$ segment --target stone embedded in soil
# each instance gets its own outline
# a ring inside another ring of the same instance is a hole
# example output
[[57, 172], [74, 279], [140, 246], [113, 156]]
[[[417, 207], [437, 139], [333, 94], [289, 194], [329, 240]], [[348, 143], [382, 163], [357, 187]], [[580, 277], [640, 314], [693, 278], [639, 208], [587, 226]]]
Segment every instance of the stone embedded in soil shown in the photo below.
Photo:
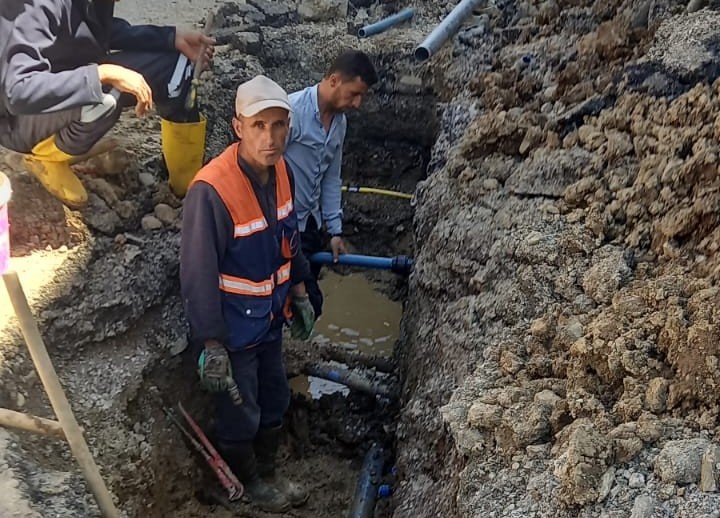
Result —
[[720, 447], [714, 444], [710, 444], [702, 456], [700, 483], [700, 490], [706, 492], [715, 492], [718, 490], [718, 486], [720, 461]]
[[150, 187], [156, 184], [157, 182], [154, 175], [150, 173], [143, 172], [138, 174], [138, 179], [144, 187]]
[[93, 192], [88, 193], [88, 205], [82, 212], [85, 222], [90, 228], [107, 235], [112, 235], [116, 234], [116, 230], [122, 225], [120, 218], [116, 212], [112, 210], [104, 200]]
[[635, 498], [631, 513], [631, 518], [652, 518], [654, 515], [656, 505], [656, 501], [651, 495], [640, 495]]
[[654, 468], [656, 473], [664, 483], [691, 484], [699, 482], [703, 455], [711, 444], [708, 439], [700, 438], [683, 440], [669, 441], [663, 448], [655, 461]]
[[591, 298], [597, 302], [606, 304], [610, 302], [614, 294], [620, 287], [633, 274], [625, 258], [625, 252], [620, 248], [608, 245], [597, 251], [593, 258], [593, 265], [586, 273], [583, 278], [583, 287], [585, 291]]
[[479, 402], [475, 402], [470, 408], [468, 412], [468, 424], [476, 428], [481, 429], [492, 430], [501, 423], [503, 413], [503, 409], [498, 405], [492, 405]]
[[658, 414], [664, 412], [667, 405], [668, 389], [670, 385], [669, 381], [663, 378], [658, 377], [651, 380], [648, 385], [645, 397], [646, 399], [646, 404], [649, 410]]
[[610, 442], [606, 436], [598, 431], [590, 423], [581, 423], [575, 422], [564, 451], [555, 461], [554, 473], [560, 483], [560, 498], [565, 502], [572, 505], [585, 505], [597, 501], [603, 489], [603, 479], [606, 475], [612, 461], [612, 450]]
[[417, 94], [421, 92], [423, 87], [423, 83], [422, 78], [412, 75], [404, 75], [397, 80], [396, 86], [397, 92], [406, 95], [413, 95]]
[[229, 38], [229, 44], [235, 49], [245, 54], [249, 54], [254, 55], [259, 53], [262, 49], [262, 37], [260, 33], [252, 32], [241, 32], [243, 31], [232, 34]]
[[156, 217], [152, 215], [145, 215], [141, 221], [141, 226], [143, 230], [147, 231], [151, 231], [160, 229], [163, 227], [163, 223]]
[[301, 0], [298, 9], [298, 13], [301, 19], [309, 21], [328, 21], [347, 17], [348, 5], [348, 0]]
[[628, 485], [630, 488], [637, 489], [641, 488], [645, 486], [645, 480], [644, 476], [640, 473], [632, 473], [628, 480]]
[[177, 219], [177, 211], [168, 205], [160, 203], [156, 205], [154, 209], [154, 216], [161, 222], [166, 225], [171, 225], [175, 223]]
[[[280, 27], [288, 23], [291, 12], [291, 7], [284, 2], [275, 2], [268, 0], [248, 0], [247, 4], [253, 6], [265, 16], [264, 24], [274, 27]], [[246, 14], [246, 19], [250, 19], [249, 18]]]

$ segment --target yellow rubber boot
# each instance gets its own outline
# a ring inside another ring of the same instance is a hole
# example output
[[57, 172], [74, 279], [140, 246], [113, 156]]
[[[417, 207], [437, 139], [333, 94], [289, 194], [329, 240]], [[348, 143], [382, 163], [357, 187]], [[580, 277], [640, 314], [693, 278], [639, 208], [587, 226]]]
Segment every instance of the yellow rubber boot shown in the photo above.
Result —
[[43, 186], [47, 191], [72, 209], [80, 209], [86, 205], [88, 198], [86, 190], [69, 165], [74, 157], [64, 152], [57, 147], [54, 135], [37, 144], [32, 150], [31, 154], [24, 157], [24, 164], [27, 169]]
[[203, 166], [205, 147], [206, 125], [206, 118], [200, 114], [200, 122], [173, 122], [161, 118], [161, 127], [162, 149], [169, 176], [170, 187], [177, 196], [184, 196], [190, 183], [196, 174]]

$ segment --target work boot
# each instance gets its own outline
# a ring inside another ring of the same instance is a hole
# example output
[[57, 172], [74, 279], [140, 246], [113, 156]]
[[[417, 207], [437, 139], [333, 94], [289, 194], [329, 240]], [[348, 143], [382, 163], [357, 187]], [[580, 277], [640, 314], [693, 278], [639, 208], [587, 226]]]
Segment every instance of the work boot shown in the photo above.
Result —
[[200, 122], [174, 122], [161, 117], [161, 144], [163, 156], [168, 171], [170, 188], [179, 198], [185, 195], [190, 184], [196, 174], [203, 167], [206, 135], [206, 118], [200, 114]]
[[259, 430], [255, 440], [255, 451], [257, 456], [258, 470], [261, 477], [267, 482], [272, 484], [280, 490], [290, 502], [294, 508], [302, 505], [308, 500], [309, 494], [301, 485], [291, 481], [276, 472], [276, 460], [281, 434], [281, 427], [275, 428], [265, 428]]
[[[86, 191], [79, 179], [72, 170], [70, 166], [73, 156], [66, 153], [57, 147], [54, 135], [34, 146], [30, 154], [23, 155], [20, 166], [32, 174], [48, 192], [72, 209], [81, 209], [87, 204], [88, 196]], [[13, 161], [9, 156], [9, 163]]]
[[252, 442], [246, 441], [235, 443], [218, 443], [218, 451], [238, 479], [243, 483], [245, 491], [244, 497], [264, 511], [272, 513], [282, 513], [288, 511], [291, 507], [290, 501], [275, 487], [267, 483], [260, 477], [255, 454]]

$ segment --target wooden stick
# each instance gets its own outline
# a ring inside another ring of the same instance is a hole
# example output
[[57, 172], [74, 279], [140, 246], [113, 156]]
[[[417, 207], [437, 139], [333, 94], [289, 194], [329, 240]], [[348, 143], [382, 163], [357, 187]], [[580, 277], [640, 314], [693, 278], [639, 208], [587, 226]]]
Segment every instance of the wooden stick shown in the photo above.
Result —
[[61, 426], [57, 421], [47, 419], [14, 411], [8, 409], [0, 408], [0, 426], [22, 430], [44, 435], [65, 438], [65, 435]]
[[12, 271], [2, 275], [3, 279], [16, 314], [22, 332], [36, 369], [60, 424], [64, 431], [68, 443], [103, 514], [107, 518], [119, 518], [120, 515], [104, 482], [92, 456], [60, 383], [32, 313], [16, 272]]

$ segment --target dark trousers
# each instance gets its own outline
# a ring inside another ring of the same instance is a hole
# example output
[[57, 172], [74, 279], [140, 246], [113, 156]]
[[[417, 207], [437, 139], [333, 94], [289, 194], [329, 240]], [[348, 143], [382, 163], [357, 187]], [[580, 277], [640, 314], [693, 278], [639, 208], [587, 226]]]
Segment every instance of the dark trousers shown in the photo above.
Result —
[[[309, 259], [311, 255], [324, 249], [326, 244], [323, 234], [313, 216], [311, 215], [308, 219], [305, 231], [301, 233], [301, 245], [303, 254]], [[313, 278], [305, 281], [305, 285], [309, 298], [314, 310], [316, 319], [321, 316], [324, 298], [319, 286], [318, 281], [322, 265], [318, 264], [310, 263], [311, 270]]]
[[[0, 121], [0, 124], [7, 124], [12, 131], [1, 131], [3, 138], [0, 145], [9, 149], [22, 153], [29, 153], [35, 145], [55, 134], [57, 147], [66, 153], [76, 156], [84, 154], [108, 132], [117, 121], [123, 108], [134, 106], [135, 97], [124, 93], [120, 98], [115, 109], [105, 114], [92, 122], [81, 122], [81, 107], [57, 112], [33, 115], [11, 116]], [[140, 73], [151, 87], [158, 114], [162, 117], [171, 120], [179, 120], [183, 116], [185, 96], [189, 90], [192, 73], [192, 64], [183, 56], [175, 52], [147, 52], [127, 51], [110, 54], [103, 62], [123, 66]]]
[[282, 356], [282, 339], [277, 339], [237, 352], [229, 352], [234, 377], [244, 402], [236, 407], [227, 393], [216, 394], [215, 427], [215, 435], [220, 442], [230, 443], [252, 441], [260, 428], [273, 428], [281, 425], [290, 401], [290, 391]]

